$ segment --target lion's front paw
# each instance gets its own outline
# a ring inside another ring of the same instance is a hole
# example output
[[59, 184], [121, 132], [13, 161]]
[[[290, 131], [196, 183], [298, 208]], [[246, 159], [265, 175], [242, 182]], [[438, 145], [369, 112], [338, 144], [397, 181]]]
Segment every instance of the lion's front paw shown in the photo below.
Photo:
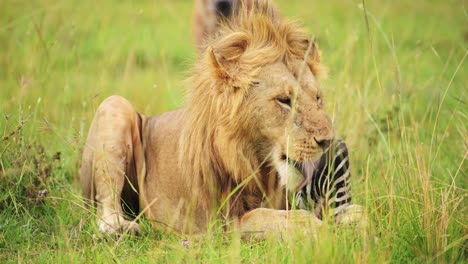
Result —
[[359, 205], [352, 204], [346, 208], [345, 208], [343, 212], [338, 215], [336, 219], [337, 223], [341, 225], [345, 225], [360, 224], [364, 226], [367, 224], [367, 221], [364, 207]]
[[250, 238], [262, 240], [268, 237], [287, 237], [299, 233], [304, 234], [307, 236], [311, 236], [316, 237], [316, 229], [322, 225], [322, 221], [316, 218], [313, 214], [308, 211], [302, 210], [278, 210], [263, 208], [258, 208], [249, 212], [242, 217], [240, 223], [240, 229], [243, 238]]
[[139, 235], [140, 233], [140, 229], [138, 224], [132, 221], [125, 220], [124, 217], [112, 215], [114, 216], [107, 217], [99, 221], [98, 226], [99, 226], [99, 230], [110, 235], [120, 234], [127, 233], [134, 235]]

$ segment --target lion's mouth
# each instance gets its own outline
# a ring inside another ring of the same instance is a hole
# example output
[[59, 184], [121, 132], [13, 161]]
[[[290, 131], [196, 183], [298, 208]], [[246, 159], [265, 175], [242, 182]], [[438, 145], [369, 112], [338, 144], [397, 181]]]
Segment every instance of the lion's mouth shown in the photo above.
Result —
[[301, 173], [304, 178], [304, 179], [298, 186], [296, 190], [297, 191], [301, 190], [305, 186], [311, 182], [312, 178], [320, 160], [319, 158], [317, 161], [308, 161], [302, 162], [290, 160], [288, 156], [284, 154], [281, 157], [281, 159], [289, 164], [291, 164]]

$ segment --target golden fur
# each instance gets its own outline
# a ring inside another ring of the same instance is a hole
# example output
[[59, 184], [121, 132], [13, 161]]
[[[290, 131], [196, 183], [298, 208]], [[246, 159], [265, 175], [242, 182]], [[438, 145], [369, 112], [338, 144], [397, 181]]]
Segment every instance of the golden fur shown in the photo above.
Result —
[[[320, 58], [317, 47], [313, 44], [309, 48], [309, 40], [304, 30], [297, 23], [280, 20], [275, 9], [267, 2], [259, 1], [251, 8], [241, 8], [239, 14], [221, 26], [218, 32], [206, 41], [207, 48], [203, 53], [201, 62], [197, 64], [189, 81], [193, 86], [189, 92], [184, 119], [187, 123], [182, 132], [182, 137], [180, 142], [183, 171], [187, 176], [202, 180], [206, 184], [223, 187], [222, 191], [230, 193], [229, 179], [221, 178], [229, 175], [237, 185], [247, 178], [260, 173], [258, 170], [263, 160], [259, 160], [253, 142], [258, 132], [249, 121], [249, 113], [244, 106], [253, 80], [262, 66], [280, 61], [284, 61], [290, 71], [295, 72], [294, 64], [306, 58], [307, 65], [318, 80], [326, 75], [325, 69], [320, 63]], [[258, 182], [252, 181], [247, 185], [253, 189], [257, 188]], [[213, 139], [222, 148], [216, 149], [211, 146]], [[265, 142], [261, 144], [273, 144]]]
[[99, 108], [91, 126], [83, 156], [81, 178], [85, 198], [97, 202], [99, 228], [109, 234], [126, 229], [137, 232], [138, 225], [125, 219], [120, 202], [121, 198], [132, 209], [143, 214], [157, 225], [169, 227], [184, 233], [205, 232], [212, 219], [221, 217], [237, 224], [242, 233], [254, 233], [261, 237], [273, 232], [290, 230], [290, 217], [297, 217], [303, 228], [305, 223], [320, 224], [313, 214], [302, 210], [286, 211], [287, 204], [284, 198], [284, 187], [279, 184], [275, 162], [285, 156], [296, 162], [313, 162], [323, 153], [320, 143], [330, 141], [333, 137], [332, 125], [324, 110], [318, 80], [324, 76], [324, 71], [316, 45], [309, 42], [306, 34], [298, 24], [281, 19], [268, 1], [255, 0], [249, 8], [241, 8], [239, 14], [221, 27], [219, 32], [210, 38], [192, 73], [185, 108], [149, 118], [137, 113], [126, 99], [115, 96], [106, 99]]

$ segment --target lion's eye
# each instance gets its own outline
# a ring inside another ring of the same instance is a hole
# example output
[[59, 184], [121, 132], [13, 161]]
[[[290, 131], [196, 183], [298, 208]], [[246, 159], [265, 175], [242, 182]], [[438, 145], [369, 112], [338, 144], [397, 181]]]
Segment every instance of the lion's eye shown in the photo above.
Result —
[[277, 102], [278, 102], [283, 105], [290, 107], [291, 107], [291, 99], [288, 97], [278, 97], [280, 98], [276, 98]]

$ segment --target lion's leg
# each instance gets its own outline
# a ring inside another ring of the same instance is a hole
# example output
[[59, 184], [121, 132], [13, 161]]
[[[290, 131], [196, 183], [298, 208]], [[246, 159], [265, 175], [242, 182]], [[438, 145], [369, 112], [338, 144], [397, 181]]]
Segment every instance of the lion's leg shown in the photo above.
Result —
[[257, 208], [243, 215], [240, 219], [238, 227], [243, 237], [247, 238], [264, 239], [270, 236], [286, 236], [295, 231], [301, 231], [301, 233], [308, 235], [316, 236], [316, 229], [321, 226], [322, 222], [311, 212], [304, 210], [279, 210], [263, 208]]
[[128, 101], [120, 96], [110, 96], [98, 108], [90, 128], [83, 155], [81, 176], [84, 198], [97, 202], [97, 213], [99, 229], [107, 233], [114, 233], [128, 230], [134, 233], [138, 233], [138, 224], [125, 220], [121, 204], [121, 196], [125, 185], [134, 190], [138, 190], [136, 177], [135, 158], [134, 152], [141, 149], [140, 132], [141, 118]]

